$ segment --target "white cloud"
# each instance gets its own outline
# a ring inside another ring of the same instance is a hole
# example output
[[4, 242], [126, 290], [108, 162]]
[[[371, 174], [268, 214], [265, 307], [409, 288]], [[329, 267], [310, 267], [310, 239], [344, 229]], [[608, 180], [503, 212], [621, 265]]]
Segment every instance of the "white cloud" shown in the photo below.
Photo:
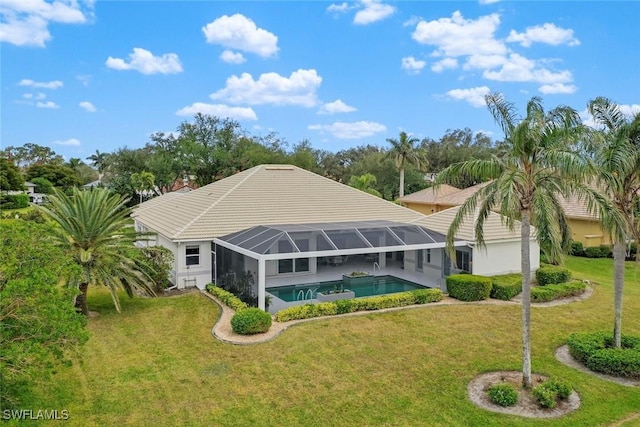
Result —
[[321, 114], [326, 114], [347, 113], [357, 111], [357, 109], [344, 103], [341, 99], [337, 99], [336, 101], [324, 104], [318, 113]]
[[385, 19], [395, 13], [395, 7], [386, 4], [382, 4], [380, 0], [360, 0], [360, 5], [364, 8], [355, 13], [353, 24], [362, 25], [366, 25]]
[[327, 9], [328, 12], [337, 13], [344, 13], [353, 8], [349, 6], [348, 3], [344, 2], [341, 4], [331, 4]]
[[410, 73], [417, 74], [426, 66], [426, 62], [422, 60], [417, 60], [412, 56], [402, 58], [401, 63], [401, 68], [408, 71]]
[[445, 58], [435, 63], [431, 66], [431, 70], [435, 72], [439, 73], [447, 69], [454, 69], [458, 67], [458, 63], [457, 59], [453, 58]]
[[263, 74], [256, 80], [248, 73], [242, 73], [239, 77], [234, 75], [228, 78], [225, 87], [210, 95], [213, 100], [223, 100], [236, 104], [258, 105], [263, 104], [288, 105], [297, 105], [307, 107], [312, 107], [317, 104], [316, 93], [317, 88], [321, 85], [322, 79], [314, 69], [305, 70], [300, 69], [290, 74], [288, 78], [272, 72]]
[[82, 144], [81, 143], [78, 139], [74, 138], [69, 138], [71, 139], [63, 140], [57, 140], [53, 142], [53, 143], [57, 145], [70, 146], [79, 146]]
[[249, 107], [231, 107], [221, 104], [210, 104], [197, 102], [176, 111], [176, 115], [181, 116], [192, 116], [198, 113], [213, 115], [224, 118], [228, 117], [240, 120], [257, 120], [257, 117], [253, 109]]
[[36, 105], [38, 108], [57, 109], [59, 108], [59, 105], [52, 101], [49, 101], [45, 102], [37, 102]]
[[465, 19], [460, 12], [456, 10], [450, 18], [442, 18], [429, 22], [423, 21], [419, 22], [411, 37], [419, 43], [437, 46], [436, 55], [452, 57], [479, 54], [490, 55], [495, 54], [504, 55], [507, 51], [506, 46], [493, 36], [500, 23], [500, 18], [498, 13], [480, 17], [476, 20]]
[[489, 69], [498, 67], [502, 65], [506, 62], [505, 56], [501, 55], [470, 55], [467, 60], [463, 67], [465, 70], [474, 69]]
[[36, 93], [27, 93], [23, 94], [23, 98], [26, 99], [28, 99], [41, 100], [46, 98], [46, 95], [43, 93], [40, 92]]
[[574, 35], [574, 30], [557, 27], [552, 23], [545, 23], [545, 24], [532, 27], [528, 27], [524, 33], [519, 33], [512, 29], [506, 40], [508, 42], [516, 42], [525, 47], [531, 46], [534, 42], [538, 42], [553, 45], [567, 44], [570, 46], [575, 46], [580, 44], [580, 42]]
[[404, 27], [414, 26], [418, 24], [419, 22], [423, 20], [424, 19], [418, 16], [411, 16], [408, 20], [404, 21], [402, 25]]
[[359, 121], [357, 122], [335, 122], [329, 125], [321, 125], [317, 124], [308, 126], [308, 130], [315, 130], [329, 133], [339, 139], [358, 139], [374, 135], [374, 134], [386, 131], [386, 127], [380, 123], [364, 121]]
[[627, 116], [631, 118], [632, 117], [639, 113], [640, 113], [640, 105], [636, 104], [628, 105], [624, 104], [620, 104], [619, 107], [620, 111]]
[[132, 53], [129, 55], [129, 63], [120, 58], [114, 58], [110, 56], [105, 63], [107, 67], [118, 70], [133, 70], [141, 72], [142, 74], [149, 75], [158, 73], [165, 74], [171, 74], [183, 72], [182, 66], [177, 54], [173, 53], [163, 54], [161, 57], [155, 56], [148, 50], [141, 48], [134, 48]]
[[278, 37], [266, 30], [257, 27], [255, 23], [250, 19], [240, 14], [235, 14], [231, 16], [224, 15], [211, 22], [202, 28], [208, 44], [218, 44], [226, 48], [234, 49], [254, 53], [263, 57], [269, 57], [276, 54], [279, 49], [277, 45]]
[[96, 108], [91, 102], [87, 101], [83, 101], [79, 103], [79, 106], [88, 112], [95, 112], [96, 110]]
[[84, 85], [82, 86], [88, 87], [89, 84], [92, 76], [90, 75], [77, 75], [76, 78], [78, 80]]
[[64, 85], [62, 81], [58, 80], [46, 82], [37, 82], [33, 80], [29, 79], [23, 79], [17, 84], [20, 86], [24, 86], [36, 88], [49, 89], [57, 89], [63, 87]]
[[504, 58], [504, 62], [499, 70], [493, 71], [487, 69], [483, 72], [483, 76], [490, 80], [513, 82], [535, 82], [543, 84], [566, 83], [571, 82], [573, 78], [571, 72], [567, 70], [558, 71], [556, 72], [542, 67], [535, 61], [515, 53], [510, 54], [508, 58]]
[[[5, 42], [20, 46], [32, 46], [45, 47], [47, 41], [51, 40], [51, 35], [48, 29], [49, 23], [77, 24], [84, 23], [88, 20], [85, 14], [90, 14], [89, 10], [92, 6], [92, 2], [80, 3], [74, 0], [47, 2], [43, 0], [2, 0], [0, 8], [0, 42]], [[86, 11], [80, 6], [85, 6]]]
[[493, 4], [498, 2], [501, 0], [479, 0], [479, 4], [484, 5]]
[[490, 89], [486, 86], [481, 86], [483, 87], [478, 87], [466, 89], [456, 89], [448, 91], [446, 94], [449, 97], [456, 100], [460, 100], [468, 102], [472, 106], [477, 108], [486, 106], [485, 95], [489, 93]]
[[572, 94], [576, 92], [577, 88], [575, 85], [566, 85], [562, 83], [555, 83], [543, 85], [538, 88], [539, 91], [544, 94]]
[[239, 64], [246, 62], [246, 59], [242, 54], [238, 52], [234, 52], [230, 50], [224, 50], [220, 56], [221, 60], [228, 63]]

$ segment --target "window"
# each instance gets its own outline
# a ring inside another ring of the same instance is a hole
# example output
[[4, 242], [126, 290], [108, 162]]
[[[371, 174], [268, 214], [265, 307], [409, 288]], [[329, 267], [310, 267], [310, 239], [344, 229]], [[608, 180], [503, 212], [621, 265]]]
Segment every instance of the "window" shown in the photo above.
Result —
[[423, 271], [423, 264], [424, 260], [423, 255], [423, 251], [421, 250], [417, 250], [416, 253], [416, 270], [419, 271]]
[[186, 265], [189, 266], [194, 265], [198, 265], [200, 264], [199, 260], [200, 258], [200, 247], [198, 246], [186, 246]]
[[429, 264], [431, 263], [431, 249], [427, 249], [426, 252], [426, 263]]
[[292, 273], [293, 271], [293, 260], [291, 259], [283, 259], [278, 261], [278, 273], [281, 274], [288, 273]]
[[[299, 258], [295, 259], [284, 259], [278, 261], [278, 274], [292, 273], [305, 272], [309, 272], [310, 269], [309, 264], [309, 258]], [[309, 240], [306, 239], [294, 240], [294, 242], [298, 249], [302, 252], [308, 252], [309, 248]], [[287, 240], [286, 244], [287, 244], [292, 248], [288, 251], [290, 252], [294, 249]], [[281, 241], [279, 244], [281, 253], [284, 246], [280, 246]]]
[[308, 272], [309, 270], [309, 258], [297, 258], [299, 259], [295, 259], [294, 268], [295, 266], [295, 272]]
[[470, 253], [465, 251], [456, 250], [456, 265], [458, 269], [463, 270], [461, 271], [471, 272], [470, 267]]

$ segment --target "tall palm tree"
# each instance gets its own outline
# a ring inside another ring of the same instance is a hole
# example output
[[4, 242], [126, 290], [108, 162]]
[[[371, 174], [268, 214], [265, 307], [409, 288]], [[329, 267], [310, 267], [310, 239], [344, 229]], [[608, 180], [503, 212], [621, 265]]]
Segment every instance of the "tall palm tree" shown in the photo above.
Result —
[[140, 200], [141, 204], [143, 200], [143, 193], [146, 191], [150, 191], [154, 189], [155, 185], [155, 177], [152, 172], [143, 171], [138, 173], [133, 173], [130, 178], [131, 183], [133, 187], [139, 194]]
[[101, 153], [98, 149], [95, 153], [87, 157], [87, 160], [91, 160], [91, 165], [95, 167], [98, 171], [99, 175], [99, 179], [101, 180], [103, 176], [107, 166], [109, 155], [108, 153]]
[[126, 208], [127, 199], [106, 189], [97, 189], [93, 191], [81, 191], [74, 188], [72, 195], [68, 196], [61, 192], [49, 197], [48, 207], [39, 207], [59, 225], [54, 236], [59, 244], [70, 252], [74, 260], [82, 269], [82, 278], [78, 284], [80, 294], [76, 299], [76, 307], [88, 316], [87, 297], [88, 286], [104, 285], [109, 288], [113, 302], [119, 313], [121, 309], [117, 291], [123, 288], [131, 298], [135, 289], [150, 295], [155, 295], [149, 284], [151, 281], [136, 257], [131, 255], [135, 249], [134, 242], [142, 237], [134, 229], [129, 220], [130, 208]]
[[607, 227], [613, 238], [614, 278], [614, 325], [613, 334], [615, 346], [621, 347], [622, 303], [624, 284], [624, 268], [626, 240], [634, 237], [636, 242], [640, 242], [640, 225], [633, 210], [639, 198], [640, 186], [640, 112], [632, 119], [622, 113], [618, 105], [607, 98], [599, 97], [589, 102], [588, 109], [599, 128], [593, 146], [595, 154], [594, 159], [598, 167], [598, 184], [624, 217], [624, 228], [613, 226]]
[[569, 149], [581, 132], [580, 118], [576, 110], [562, 106], [545, 113], [540, 98], [534, 97], [528, 102], [524, 119], [519, 117], [513, 104], [506, 101], [500, 93], [490, 93], [484, 98], [492, 115], [505, 134], [504, 155], [486, 160], [475, 159], [451, 165], [437, 175], [436, 185], [455, 180], [464, 175], [480, 182], [492, 181], [464, 202], [459, 209], [449, 229], [447, 237], [448, 249], [452, 251], [453, 239], [465, 219], [470, 216], [477, 218], [475, 224], [475, 235], [479, 248], [484, 247], [483, 225], [493, 210], [497, 210], [509, 228], [514, 230], [516, 221], [520, 219], [522, 287], [522, 333], [523, 387], [531, 388], [530, 295], [531, 264], [530, 256], [531, 223], [537, 227], [536, 235], [539, 242], [546, 245], [552, 256], [559, 257], [562, 251], [563, 242], [568, 236], [562, 230], [561, 223], [567, 222], [558, 200], [558, 195], [567, 195], [573, 192], [587, 199], [593, 208], [600, 202], [606, 204], [601, 196], [581, 183], [591, 170], [591, 162]]
[[390, 143], [391, 147], [385, 156], [393, 158], [395, 165], [399, 170], [400, 174], [399, 197], [404, 197], [404, 190], [405, 168], [407, 164], [413, 165], [415, 167], [419, 170], [427, 166], [427, 161], [425, 153], [415, 145], [419, 141], [417, 138], [409, 136], [406, 132], [402, 131], [399, 135], [399, 139], [388, 138], [386, 141]]

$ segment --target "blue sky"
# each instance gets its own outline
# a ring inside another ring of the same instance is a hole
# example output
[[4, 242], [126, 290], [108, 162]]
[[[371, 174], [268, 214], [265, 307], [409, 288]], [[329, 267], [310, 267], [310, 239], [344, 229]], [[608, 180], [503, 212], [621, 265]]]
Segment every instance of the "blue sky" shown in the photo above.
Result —
[[0, 7], [1, 89], [1, 147], [31, 143], [48, 146], [64, 156], [85, 158], [97, 150], [111, 152], [120, 147], [141, 148], [155, 131], [171, 132], [198, 111], [236, 119], [251, 136], [275, 132], [291, 145], [307, 138], [314, 147], [333, 151], [363, 144], [386, 145], [386, 138], [397, 138], [400, 130], [421, 137], [439, 138], [448, 129], [469, 127], [498, 139], [502, 136], [483, 103], [483, 95], [491, 90], [502, 92], [522, 110], [531, 96], [541, 96], [547, 109], [563, 104], [583, 112], [589, 99], [606, 95], [630, 111], [640, 110], [640, 66], [638, 58], [640, 3], [593, 1], [550, 2], [464, 1], [237, 1], [233, 2], [187, 1], [80, 1], [2, 0]]

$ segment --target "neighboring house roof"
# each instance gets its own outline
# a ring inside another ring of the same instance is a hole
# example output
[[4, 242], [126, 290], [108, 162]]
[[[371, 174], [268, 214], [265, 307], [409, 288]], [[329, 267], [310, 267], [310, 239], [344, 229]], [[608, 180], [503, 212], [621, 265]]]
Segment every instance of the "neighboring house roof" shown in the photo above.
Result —
[[[169, 193], [142, 203], [133, 213], [134, 218], [149, 228], [174, 241], [208, 240], [260, 225], [325, 223], [330, 222], [381, 220], [419, 224], [429, 228], [432, 220], [417, 212], [297, 167], [289, 165], [260, 165], [186, 193]], [[493, 236], [487, 233], [487, 240], [493, 240]]]
[[443, 183], [436, 191], [433, 186], [405, 196], [398, 199], [398, 201], [406, 203], [434, 204], [443, 197], [461, 191], [460, 189]]
[[85, 188], [90, 188], [97, 187], [101, 185], [101, 180], [99, 179], [92, 182], [88, 183], [82, 186]]
[[25, 182], [24, 185], [26, 187], [35, 187], [36, 185], [36, 184], [29, 182]]

